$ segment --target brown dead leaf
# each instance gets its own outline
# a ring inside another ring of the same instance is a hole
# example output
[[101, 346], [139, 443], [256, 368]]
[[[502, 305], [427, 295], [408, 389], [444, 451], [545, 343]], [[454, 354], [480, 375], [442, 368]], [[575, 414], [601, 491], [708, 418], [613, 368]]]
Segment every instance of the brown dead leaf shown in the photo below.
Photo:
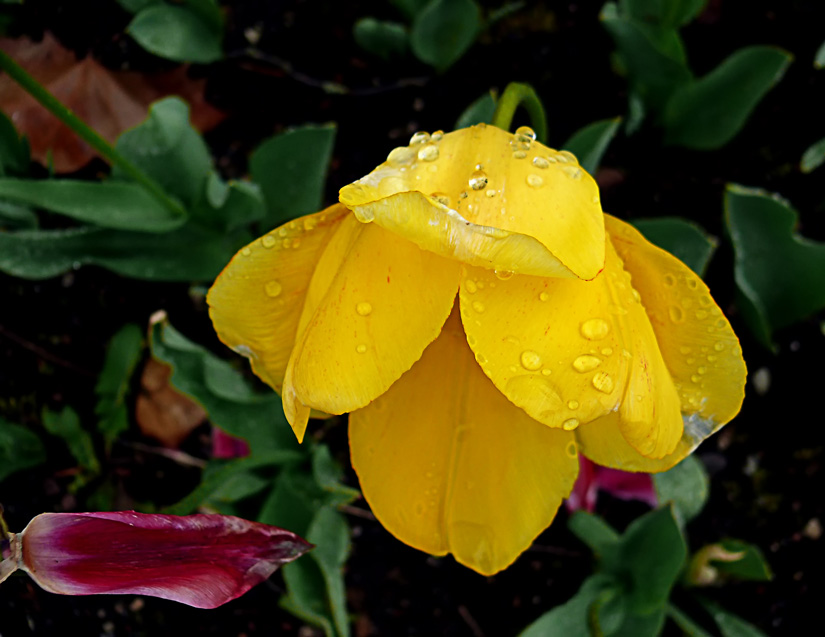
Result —
[[156, 439], [168, 448], [177, 448], [190, 433], [206, 419], [207, 414], [199, 405], [173, 388], [168, 382], [172, 372], [171, 367], [154, 359], [149, 359], [144, 367], [141, 379], [141, 391], [136, 402], [136, 420], [142, 432], [146, 435]]
[[[78, 61], [73, 53], [63, 47], [49, 32], [40, 43], [35, 43], [27, 38], [14, 39], [0, 38], [0, 47], [78, 116], [111, 144], [121, 133], [145, 120], [151, 102], [169, 95], [178, 95], [190, 104], [192, 124], [202, 132], [213, 127], [225, 116], [204, 101], [205, 80], [190, 80], [186, 74], [186, 67], [182, 66], [170, 72], [152, 75], [124, 71], [118, 72], [108, 70], [90, 57]], [[0, 109], [11, 118], [18, 130], [28, 136], [33, 158], [46, 165], [50, 149], [54, 168], [57, 173], [72, 172], [82, 167], [96, 155], [95, 151], [52, 115], [5, 74], [0, 79]]]

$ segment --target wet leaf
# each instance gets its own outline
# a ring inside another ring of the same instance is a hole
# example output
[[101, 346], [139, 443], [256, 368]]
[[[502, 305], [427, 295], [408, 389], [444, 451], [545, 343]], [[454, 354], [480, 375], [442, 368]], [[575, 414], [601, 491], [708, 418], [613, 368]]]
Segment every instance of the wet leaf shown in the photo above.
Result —
[[[145, 49], [158, 56], [175, 61], [207, 64], [223, 58], [222, 43], [222, 30], [220, 25], [216, 26], [207, 7], [215, 2], [202, 0], [198, 2], [189, 2], [185, 5], [181, 6], [162, 3], [150, 5], [140, 10], [125, 30]], [[205, 8], [199, 11], [194, 5], [201, 5]]]
[[751, 328], [765, 346], [770, 347], [772, 331], [790, 325], [825, 307], [825, 244], [809, 241], [795, 232], [799, 215], [788, 203], [777, 196], [758, 190], [730, 184], [725, 192], [725, 214], [727, 227], [735, 250], [735, 281], [744, 302], [743, 312]]
[[472, 0], [432, 0], [415, 18], [412, 25], [410, 40], [412, 50], [417, 58], [441, 71], [446, 70], [462, 57], [475, 41], [481, 29], [481, 18], [479, 6]]
[[680, 88], [668, 102], [663, 121], [666, 143], [695, 149], [708, 150], [724, 146], [744, 127], [751, 114], [763, 97], [781, 79], [793, 56], [781, 49], [763, 46], [753, 46], [738, 50], [705, 76]]
[[9, 422], [0, 417], [0, 483], [13, 473], [39, 465], [46, 461], [45, 449], [39, 437], [30, 428]]
[[464, 110], [456, 122], [455, 129], [466, 128], [481, 123], [489, 124], [492, 120], [496, 106], [496, 100], [492, 92], [488, 92], [477, 99]]
[[653, 480], [659, 500], [663, 505], [669, 502], [673, 503], [673, 514], [678, 524], [683, 528], [685, 524], [697, 516], [705, 506], [709, 495], [709, 478], [703, 464], [694, 455], [689, 455], [677, 465], [664, 473], [653, 474]]
[[571, 152], [578, 158], [581, 166], [592, 175], [596, 172], [603, 156], [621, 124], [621, 117], [594, 122], [578, 130], [561, 147]]
[[28, 207], [12, 203], [8, 201], [0, 200], [0, 228], [11, 229], [32, 229], [37, 228], [39, 221], [37, 215]]
[[116, 333], [109, 342], [105, 359], [95, 390], [98, 398], [95, 413], [99, 416], [98, 429], [103, 435], [106, 448], [109, 449], [114, 440], [128, 427], [128, 419], [125, 402], [132, 375], [143, 351], [143, 338], [140, 328], [134, 324], [127, 324]]
[[386, 60], [403, 56], [407, 49], [408, 34], [405, 26], [396, 22], [379, 20], [373, 17], [365, 17], [358, 20], [353, 27], [353, 36], [357, 44], [366, 51]]
[[803, 173], [809, 173], [825, 163], [825, 137], [809, 147], [804, 153], [800, 162], [800, 168]]
[[321, 126], [306, 126], [285, 132], [268, 139], [258, 146], [250, 158], [250, 171], [252, 178], [261, 188], [268, 211], [261, 225], [267, 230], [278, 226], [293, 218], [314, 212], [321, 208], [325, 181], [333, 146], [336, 130], [334, 125]]
[[701, 277], [704, 273], [710, 260], [718, 245], [718, 240], [704, 231], [700, 226], [688, 220], [676, 217], [661, 217], [663, 218], [633, 220], [632, 224], [651, 242], [674, 255]]

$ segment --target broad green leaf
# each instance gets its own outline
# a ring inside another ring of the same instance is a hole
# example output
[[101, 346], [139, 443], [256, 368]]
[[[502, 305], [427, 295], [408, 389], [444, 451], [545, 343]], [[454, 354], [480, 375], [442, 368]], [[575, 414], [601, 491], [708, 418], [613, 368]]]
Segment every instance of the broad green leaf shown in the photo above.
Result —
[[664, 106], [671, 95], [681, 86], [686, 84], [692, 79], [692, 75], [686, 63], [683, 46], [676, 30], [646, 24], [625, 16], [620, 16], [614, 3], [608, 1], [603, 8], [600, 16], [602, 23], [615, 42], [618, 53], [632, 89], [648, 108], [659, 112]]
[[818, 49], [815, 55], [814, 62], [814, 67], [817, 69], [821, 69], [825, 68], [825, 42], [823, 42]]
[[137, 184], [116, 181], [98, 182], [53, 179], [43, 180], [32, 180], [12, 178], [0, 178], [0, 197], [22, 204], [44, 209], [105, 228], [153, 233], [164, 233], [179, 227], [185, 223], [185, 217], [178, 214]]
[[30, 229], [37, 228], [38, 224], [38, 220], [37, 216], [30, 208], [9, 202], [9, 201], [0, 200], [0, 228], [13, 229]]
[[714, 566], [719, 572], [740, 580], [761, 581], [770, 581], [773, 577], [770, 567], [759, 547], [755, 545], [741, 540], [731, 539], [726, 539], [718, 542], [727, 553], [743, 553], [742, 558], [734, 561], [718, 561], [712, 560]]
[[724, 146], [744, 127], [750, 115], [764, 96], [781, 78], [793, 57], [781, 49], [763, 46], [754, 46], [739, 49], [704, 77], [682, 87], [668, 101], [663, 120], [666, 143], [701, 150], [710, 150]]
[[412, 51], [418, 59], [434, 67], [440, 71], [444, 71], [461, 58], [475, 41], [481, 29], [481, 17], [479, 5], [473, 0], [432, 0], [415, 18], [412, 25], [410, 40]]
[[700, 601], [705, 608], [712, 616], [723, 637], [768, 637], [765, 633], [743, 619], [708, 600], [700, 598]]
[[288, 594], [280, 599], [279, 603], [281, 607], [300, 619], [321, 629], [326, 637], [338, 637], [336, 632], [326, 596], [326, 584], [323, 574], [315, 561], [306, 558], [284, 565], [282, 571]]
[[243, 228], [254, 222], [259, 221], [266, 215], [266, 208], [260, 187], [256, 184], [245, 181], [232, 181], [225, 183], [215, 172], [210, 172], [205, 189], [191, 210], [192, 219], [204, 226], [222, 232]]
[[[215, 362], [206, 362], [216, 357], [207, 350], [189, 341], [167, 323], [159, 322], [153, 326], [151, 333], [151, 347], [153, 356], [172, 367], [173, 371], [170, 381], [174, 387], [200, 404], [207, 412], [212, 423], [226, 432], [248, 442], [252, 455], [279, 450], [296, 450], [298, 446], [283, 414], [280, 397], [273, 392], [262, 393], [259, 400], [250, 403], [249, 396], [251, 390], [245, 389], [236, 401], [225, 392], [220, 395], [215, 393], [206, 380], [206, 367], [211, 364], [214, 368]], [[232, 383], [247, 384], [238, 371], [233, 373], [238, 377]], [[181, 341], [187, 342], [184, 347], [179, 346]]]
[[53, 412], [47, 409], [43, 410], [42, 415], [43, 425], [49, 433], [62, 439], [86, 476], [78, 476], [79, 480], [76, 485], [81, 484], [100, 473], [100, 466], [91, 436], [82, 426], [78, 414], [70, 407], [65, 407], [59, 412]]
[[136, 324], [127, 324], [116, 333], [109, 342], [103, 368], [100, 374], [95, 389], [98, 399], [95, 412], [99, 417], [98, 429], [103, 435], [105, 445], [108, 450], [118, 435], [128, 428], [128, 419], [125, 402], [131, 378], [143, 350], [143, 338], [141, 329]]
[[591, 607], [590, 612], [591, 624], [599, 629], [595, 632], [606, 636], [616, 634], [622, 627], [626, 620], [627, 614], [627, 598], [622, 588], [616, 587], [602, 591]]
[[[209, 150], [200, 135], [190, 123], [190, 108], [181, 98], [169, 97], [151, 104], [147, 118], [141, 124], [121, 134], [116, 143], [117, 150], [160, 184], [165, 190], [191, 207], [203, 190], [212, 164]], [[124, 173], [115, 166], [112, 176], [125, 179]]]
[[565, 603], [554, 608], [543, 615], [521, 632], [518, 637], [583, 637], [591, 634], [589, 618], [589, 609], [603, 591], [615, 585], [612, 579], [599, 574], [588, 577], [582, 585], [577, 593]]
[[686, 637], [714, 637], [690, 617], [674, 605], [669, 603], [667, 606], [666, 613], [669, 618], [672, 619], [683, 632]]
[[661, 607], [649, 613], [641, 614], [626, 613], [621, 627], [615, 632], [610, 635], [610, 637], [660, 637], [666, 617], [665, 608]]
[[8, 422], [0, 417], [0, 483], [13, 473], [39, 465], [46, 461], [46, 455], [44, 447], [39, 437], [30, 428]]
[[792, 324], [825, 307], [825, 244], [807, 240], [794, 232], [799, 215], [785, 200], [762, 191], [729, 184], [725, 194], [725, 214], [728, 231], [735, 251], [735, 278], [738, 289], [750, 305], [742, 309], [752, 329], [765, 346], [770, 347], [772, 331]]
[[222, 33], [214, 28], [214, 24], [201, 13], [186, 6], [178, 6], [167, 4], [152, 4], [138, 12], [127, 28], [127, 32], [146, 50], [160, 57], [179, 62], [208, 63], [216, 61], [223, 57], [221, 41]]
[[619, 4], [622, 14], [629, 16], [637, 20], [650, 22], [665, 27], [679, 27], [689, 22], [702, 12], [707, 4], [707, 0], [619, 0]]
[[358, 20], [353, 27], [353, 36], [357, 44], [366, 51], [387, 60], [403, 56], [407, 49], [408, 34], [405, 26], [396, 22], [379, 20], [373, 17], [365, 17]]
[[53, 277], [88, 264], [98, 265], [124, 276], [139, 279], [165, 281], [212, 281], [235, 252], [253, 238], [247, 233], [227, 235], [209, 232], [191, 224], [177, 230], [162, 234], [153, 234], [84, 227], [66, 230], [0, 232], [0, 270], [19, 277], [30, 279], [43, 279]]
[[30, 160], [28, 143], [25, 137], [20, 137], [12, 122], [4, 113], [0, 112], [0, 177], [11, 175], [25, 175], [28, 171]]
[[676, 217], [661, 217], [663, 218], [633, 220], [632, 224], [651, 242], [674, 255], [700, 276], [704, 275], [707, 266], [718, 245], [718, 240], [704, 231], [700, 226], [688, 220]]
[[321, 208], [324, 192], [324, 186], [333, 146], [336, 130], [334, 125], [320, 126], [307, 126], [288, 131], [265, 140], [253, 153], [249, 163], [252, 180], [260, 186], [267, 206], [267, 213], [261, 225], [266, 231], [296, 217], [316, 212]]
[[706, 504], [709, 494], [709, 478], [703, 464], [694, 455], [689, 455], [677, 465], [665, 472], [652, 475], [654, 485], [660, 504], [672, 503], [674, 517], [681, 527], [698, 515]]
[[344, 515], [326, 505], [317, 512], [307, 532], [306, 539], [316, 546], [310, 554], [310, 558], [315, 560], [321, 570], [326, 587], [326, 592], [334, 625], [340, 637], [349, 637], [349, 624], [347, 616], [346, 595], [342, 569], [349, 555], [350, 549], [350, 531]]
[[603, 156], [621, 124], [621, 118], [613, 118], [592, 123], [580, 129], [575, 133], [563, 144], [562, 148], [572, 152], [578, 159], [581, 166], [590, 174], [595, 174]]
[[601, 555], [619, 542], [621, 536], [603, 520], [597, 516], [580, 510], [574, 513], [568, 520], [568, 528], [597, 555]]
[[800, 164], [801, 171], [804, 173], [810, 173], [824, 163], [825, 163], [825, 137], [810, 146], [804, 153], [801, 159]]
[[466, 128], [481, 123], [489, 124], [492, 120], [496, 106], [496, 99], [492, 92], [488, 92], [477, 99], [464, 110], [456, 122], [455, 129]]

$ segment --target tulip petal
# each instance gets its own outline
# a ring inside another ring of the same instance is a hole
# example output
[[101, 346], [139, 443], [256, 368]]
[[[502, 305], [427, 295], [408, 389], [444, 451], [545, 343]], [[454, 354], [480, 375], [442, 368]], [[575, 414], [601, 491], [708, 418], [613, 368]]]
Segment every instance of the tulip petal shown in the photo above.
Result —
[[113, 513], [46, 513], [35, 517], [18, 537], [22, 542], [22, 566], [41, 587], [50, 592], [73, 595], [98, 594], [140, 594], [169, 599], [200, 608], [213, 608], [236, 598], [271, 575], [281, 565], [295, 559], [312, 547], [299, 537], [282, 529], [229, 516], [213, 515], [176, 516], [117, 512]]
[[250, 359], [253, 371], [273, 388], [280, 392], [289, 357], [292, 350], [307, 289], [317, 261], [334, 231], [349, 212], [342, 205], [335, 205], [323, 211], [292, 221], [263, 236], [241, 250], [217, 278], [207, 297], [212, 321], [219, 337], [226, 345]]
[[554, 151], [541, 144], [516, 137], [496, 127], [481, 125], [443, 135], [440, 139], [395, 149], [384, 163], [367, 176], [341, 190], [339, 199], [363, 221], [372, 221], [432, 252], [477, 266], [543, 276], [593, 279], [604, 266], [604, 226], [597, 185], [570, 153]]
[[350, 444], [353, 466], [358, 474], [362, 490], [375, 515], [392, 534], [412, 546], [435, 555], [452, 553], [457, 561], [487, 576], [507, 567], [553, 519], [563, 498], [569, 494], [579, 469], [573, 434], [536, 423], [499, 393], [476, 364], [454, 312], [440, 336], [424, 353], [421, 359], [381, 397], [350, 416]]
[[[364, 406], [383, 393], [420, 358], [423, 351], [438, 335], [451, 310], [458, 287], [459, 264], [422, 250], [414, 244], [375, 225], [363, 225], [351, 215], [344, 220], [317, 264], [309, 289], [288, 371], [295, 403], [337, 415]], [[286, 384], [284, 390], [285, 410], [289, 419], [291, 409]]]
[[624, 436], [642, 455], [660, 458], [673, 450], [683, 432], [678, 397], [659, 351], [651, 325], [611, 244], [607, 242], [605, 269], [593, 282], [523, 276], [504, 277], [479, 268], [466, 268], [460, 291], [461, 313], [468, 341], [482, 367], [500, 391], [532, 417], [549, 426], [573, 430], [618, 409]]
[[[633, 285], [639, 293], [652, 325], [664, 360], [680, 395], [682, 413], [695, 415], [701, 420], [711, 422], [709, 435], [729, 421], [739, 412], [744, 396], [746, 370], [738, 340], [729, 323], [710, 295], [708, 288], [696, 274], [672, 255], [648, 242], [635, 228], [615, 218], [606, 216], [606, 224], [617, 252], [633, 278]], [[702, 441], [703, 437], [693, 440], [694, 447]], [[696, 430], [700, 436], [706, 427]]]

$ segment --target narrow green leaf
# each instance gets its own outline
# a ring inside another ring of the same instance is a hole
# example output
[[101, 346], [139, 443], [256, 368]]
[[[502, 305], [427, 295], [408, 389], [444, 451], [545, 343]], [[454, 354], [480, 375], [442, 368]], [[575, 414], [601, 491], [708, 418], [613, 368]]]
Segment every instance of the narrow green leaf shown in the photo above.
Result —
[[326, 587], [326, 593], [334, 625], [340, 637], [348, 637], [350, 633], [346, 604], [346, 596], [342, 570], [350, 551], [350, 531], [344, 516], [327, 505], [317, 512], [306, 535], [306, 540], [316, 545], [309, 557], [315, 560], [321, 570]]
[[561, 147], [573, 153], [578, 159], [581, 166], [590, 174], [595, 174], [604, 154], [619, 128], [622, 120], [618, 117], [611, 119], [601, 120], [590, 124], [578, 130]]
[[326, 583], [317, 562], [305, 558], [285, 565], [282, 569], [284, 580], [287, 586], [288, 594], [279, 601], [280, 606], [298, 618], [321, 629], [326, 637], [337, 637], [326, 599]]
[[586, 579], [575, 596], [565, 603], [554, 608], [543, 615], [521, 632], [518, 637], [562, 637], [585, 636], [591, 634], [588, 616], [590, 608], [602, 592], [615, 584], [609, 577], [597, 574]]
[[658, 499], [661, 504], [672, 503], [674, 516], [681, 527], [698, 515], [706, 504], [709, 494], [709, 478], [703, 464], [691, 454], [670, 470], [652, 476]]
[[127, 28], [127, 32], [146, 50], [158, 56], [178, 62], [209, 63], [219, 60], [223, 57], [221, 42], [222, 34], [200, 14], [185, 6], [176, 6], [163, 3], [151, 5], [139, 11]]
[[753, 544], [741, 540], [731, 539], [726, 539], [718, 542], [727, 553], [741, 553], [743, 557], [734, 561], [713, 561], [714, 567], [721, 573], [740, 580], [757, 581], [770, 581], [773, 577], [771, 569], [760, 548]]
[[700, 601], [713, 618], [723, 637], [767, 637], [766, 634], [748, 622], [707, 599], [700, 598]]
[[20, 137], [12, 122], [4, 113], [0, 112], [0, 177], [15, 175], [24, 175], [28, 172], [30, 161], [28, 142], [25, 137]]
[[475, 41], [481, 29], [481, 17], [479, 5], [473, 0], [432, 0], [415, 18], [412, 25], [410, 40], [412, 50], [417, 58], [441, 71], [446, 70], [462, 57]]
[[30, 428], [15, 424], [0, 418], [0, 483], [15, 472], [34, 467], [46, 461], [45, 449], [39, 437]]
[[466, 128], [481, 123], [490, 124], [496, 109], [496, 100], [492, 92], [487, 92], [472, 103], [462, 112], [455, 124], [455, 129]]
[[[190, 108], [181, 98], [169, 97], [155, 102], [150, 107], [148, 116], [141, 124], [121, 134], [116, 143], [116, 150], [159, 183], [166, 192], [178, 198], [188, 206], [192, 205], [203, 190], [212, 165], [209, 149], [195, 128], [190, 124]], [[115, 166], [112, 177], [125, 179], [126, 175]]]
[[718, 240], [713, 236], [707, 233], [698, 225], [691, 221], [676, 217], [661, 217], [663, 218], [634, 220], [630, 222], [651, 242], [674, 255], [701, 277], [704, 273], [710, 260], [718, 245]]
[[43, 409], [42, 418], [45, 429], [50, 433], [64, 440], [70, 452], [77, 462], [81, 469], [91, 477], [99, 475], [100, 471], [100, 466], [91, 437], [87, 431], [82, 428], [79, 417], [71, 407], [65, 407], [61, 412], [53, 412], [47, 409]]
[[735, 278], [738, 289], [751, 305], [752, 313], [745, 315], [755, 333], [766, 347], [771, 347], [770, 336], [773, 330], [790, 325], [825, 307], [825, 245], [805, 239], [794, 232], [798, 219], [798, 213], [783, 199], [760, 190], [729, 184], [725, 194], [725, 214], [727, 226], [735, 252]]
[[37, 216], [30, 208], [12, 203], [4, 200], [0, 200], [0, 226], [9, 229], [33, 229], [38, 227], [38, 220]]
[[312, 470], [314, 478], [319, 487], [335, 496], [333, 503], [338, 504], [348, 503], [357, 498], [360, 494], [357, 490], [342, 484], [343, 477], [343, 471], [340, 466], [333, 458], [327, 445], [319, 444], [312, 451]]
[[804, 153], [800, 162], [800, 168], [803, 173], [810, 173], [824, 163], [825, 163], [825, 137], [810, 146]]
[[396, 22], [379, 20], [373, 17], [365, 17], [358, 20], [353, 27], [353, 36], [356, 42], [362, 49], [383, 59], [388, 60], [403, 56], [407, 49], [408, 43], [408, 36], [406, 27]]
[[762, 46], [753, 46], [738, 50], [707, 75], [679, 89], [668, 102], [664, 117], [665, 137], [666, 143], [701, 150], [710, 150], [724, 146], [744, 127], [750, 115], [764, 96], [782, 77], [793, 58], [789, 53], [777, 48]]
[[707, 631], [677, 607], [670, 603], [666, 607], [666, 615], [674, 621], [683, 632], [686, 637], [713, 637], [713, 635]]
[[155, 233], [167, 232], [183, 225], [187, 219], [175, 213], [138, 184], [112, 181], [104, 182], [92, 182], [73, 180], [31, 180], [11, 178], [0, 178], [0, 197], [23, 204], [41, 208], [105, 228]]
[[571, 531], [577, 537], [591, 549], [595, 553], [599, 555], [605, 552], [610, 547], [618, 542], [620, 538], [619, 534], [603, 520], [595, 515], [582, 511], [577, 511], [569, 518], [568, 527]]
[[296, 217], [316, 212], [321, 208], [324, 192], [324, 185], [333, 146], [336, 130], [334, 125], [320, 126], [307, 126], [288, 131], [267, 139], [255, 150], [250, 159], [250, 171], [252, 178], [261, 188], [268, 212], [261, 225], [267, 230], [282, 224]]
[[100, 374], [95, 389], [98, 399], [95, 412], [99, 417], [98, 430], [103, 434], [105, 446], [109, 449], [114, 440], [128, 427], [128, 419], [125, 402], [131, 378], [143, 350], [143, 340], [142, 331], [136, 324], [127, 324], [116, 333], [109, 342], [103, 368]]

